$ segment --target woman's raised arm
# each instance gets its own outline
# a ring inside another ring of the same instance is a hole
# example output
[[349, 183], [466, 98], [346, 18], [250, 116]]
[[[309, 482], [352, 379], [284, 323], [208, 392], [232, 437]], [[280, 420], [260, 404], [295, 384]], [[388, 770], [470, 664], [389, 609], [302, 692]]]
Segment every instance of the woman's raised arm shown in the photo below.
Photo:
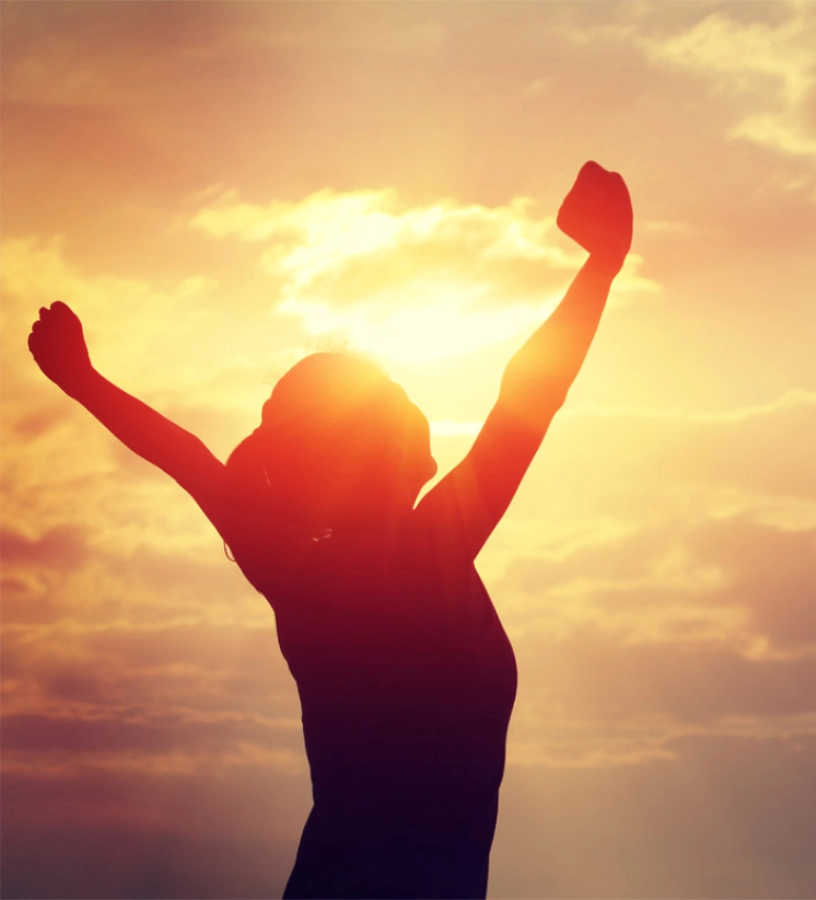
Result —
[[224, 524], [221, 508], [224, 489], [224, 465], [216, 459], [200, 439], [175, 424], [145, 404], [114, 385], [96, 371], [91, 363], [79, 318], [65, 303], [57, 301], [48, 308], [41, 308], [28, 340], [29, 349], [42, 372], [66, 393], [81, 404], [128, 448], [172, 477], [193, 497], [220, 533]]
[[556, 310], [511, 359], [502, 378], [499, 397], [467, 456], [420, 502], [416, 513], [431, 524], [440, 524], [440, 534], [452, 535], [473, 559], [503, 516], [559, 408], [582, 365], [598, 327], [612, 281], [622, 266], [632, 239], [632, 209], [628, 191], [620, 175], [604, 170], [594, 162], [585, 164], [558, 215], [558, 226], [591, 253]]

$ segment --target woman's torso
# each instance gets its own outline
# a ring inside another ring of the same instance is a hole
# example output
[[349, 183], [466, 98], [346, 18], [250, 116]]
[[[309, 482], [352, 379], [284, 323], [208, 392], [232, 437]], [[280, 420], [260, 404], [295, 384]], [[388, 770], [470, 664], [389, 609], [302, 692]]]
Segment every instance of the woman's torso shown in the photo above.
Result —
[[315, 806], [309, 827], [324, 840], [345, 840], [351, 835], [386, 842], [394, 839], [432, 844], [459, 843], [488, 851], [495, 827], [498, 791], [504, 768], [506, 734], [516, 690], [516, 670], [512, 649], [472, 562], [457, 550], [454, 537], [425, 532], [410, 515], [392, 533], [344, 534], [340, 530], [319, 539], [297, 539], [285, 555], [272, 552], [264, 558], [232, 548], [248, 579], [268, 598], [276, 613], [280, 646], [297, 684], [302, 705], [305, 743], [311, 769]]

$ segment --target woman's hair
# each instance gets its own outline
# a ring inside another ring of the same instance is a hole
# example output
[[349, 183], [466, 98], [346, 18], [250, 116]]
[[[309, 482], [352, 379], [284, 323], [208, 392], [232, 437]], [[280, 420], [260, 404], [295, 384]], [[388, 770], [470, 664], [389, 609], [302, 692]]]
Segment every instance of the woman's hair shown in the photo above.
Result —
[[263, 407], [261, 426], [239, 444], [228, 459], [227, 468], [232, 490], [246, 496], [267, 497], [275, 510], [285, 518], [310, 524], [329, 524], [342, 506], [404, 488], [417, 490], [434, 471], [429, 449], [427, 421], [400, 388], [367, 359], [344, 353], [316, 353], [300, 361], [279, 380]]

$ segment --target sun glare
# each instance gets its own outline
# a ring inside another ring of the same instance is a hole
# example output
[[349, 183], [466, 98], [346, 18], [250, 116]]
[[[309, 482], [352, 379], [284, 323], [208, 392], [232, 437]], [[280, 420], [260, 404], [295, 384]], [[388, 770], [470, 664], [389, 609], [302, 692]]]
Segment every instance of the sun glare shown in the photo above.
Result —
[[531, 200], [519, 196], [503, 206], [461, 205], [449, 199], [427, 206], [403, 206], [395, 189], [341, 194], [323, 189], [295, 203], [274, 202], [265, 206], [238, 202], [235, 194], [227, 191], [191, 219], [189, 224], [215, 237], [233, 236], [262, 245], [260, 268], [278, 281], [282, 301], [278, 309], [297, 318], [307, 335], [338, 340], [360, 350], [397, 363], [420, 364], [460, 356], [524, 333], [547, 318], [562, 294], [568, 276], [579, 266], [584, 251], [562, 249], [553, 219], [536, 217]]
[[298, 316], [308, 333], [314, 336], [338, 338], [356, 350], [372, 353], [385, 361], [409, 364], [422, 364], [458, 357], [527, 332], [546, 319], [559, 300], [555, 295], [536, 307], [517, 305], [502, 309], [488, 309], [469, 308], [467, 287], [463, 285], [458, 293], [449, 286], [443, 289], [428, 288], [428, 296], [435, 297], [434, 302], [411, 305], [410, 299], [400, 304], [389, 303], [384, 312], [379, 314], [370, 308], [335, 309], [327, 305], [290, 299], [281, 306], [283, 310]]

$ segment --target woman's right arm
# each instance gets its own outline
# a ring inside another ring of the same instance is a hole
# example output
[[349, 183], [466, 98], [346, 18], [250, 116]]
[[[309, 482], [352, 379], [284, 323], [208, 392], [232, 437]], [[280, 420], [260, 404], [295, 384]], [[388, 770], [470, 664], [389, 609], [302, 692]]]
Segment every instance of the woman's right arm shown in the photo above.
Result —
[[172, 477], [193, 497], [222, 536], [228, 527], [222, 507], [225, 490], [225, 468], [199, 438], [175, 424], [139, 400], [117, 387], [96, 371], [91, 363], [79, 318], [65, 303], [57, 301], [48, 308], [42, 307], [28, 339], [29, 349], [42, 372], [66, 393], [81, 404], [128, 448]]
[[455, 540], [474, 559], [508, 508], [553, 419], [582, 366], [597, 329], [613, 280], [622, 267], [632, 240], [632, 206], [623, 178], [591, 162], [584, 166], [558, 214], [558, 225], [591, 253], [556, 310], [511, 359], [503, 375], [499, 397], [466, 458], [444, 478], [421, 500], [416, 512], [432, 524], [436, 522], [443, 539]]

